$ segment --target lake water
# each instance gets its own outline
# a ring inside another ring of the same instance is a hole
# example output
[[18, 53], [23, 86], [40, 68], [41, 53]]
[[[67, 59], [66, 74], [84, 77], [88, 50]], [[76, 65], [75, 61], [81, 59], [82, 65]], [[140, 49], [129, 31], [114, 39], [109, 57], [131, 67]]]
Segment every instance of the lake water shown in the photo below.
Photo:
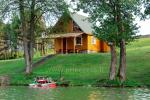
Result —
[[87, 87], [68, 87], [66, 88], [60, 87], [53, 89], [34, 89], [27, 87], [0, 87], [0, 100], [150, 100], [150, 89], [144, 88], [105, 88]]

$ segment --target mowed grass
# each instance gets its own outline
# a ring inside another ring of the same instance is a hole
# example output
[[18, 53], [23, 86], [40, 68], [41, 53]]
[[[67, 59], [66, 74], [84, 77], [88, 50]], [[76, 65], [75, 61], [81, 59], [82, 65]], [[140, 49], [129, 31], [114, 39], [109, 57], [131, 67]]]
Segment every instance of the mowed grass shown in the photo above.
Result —
[[50, 59], [43, 64], [34, 69], [34, 73], [40, 75], [44, 75], [50, 76], [56, 79], [60, 79], [62, 77], [65, 79], [70, 81], [72, 85], [77, 85], [90, 83], [94, 82], [99, 79], [106, 78], [107, 78], [109, 66], [109, 54], [70, 54], [68, 55], [59, 55], [55, 57], [52, 59]]
[[150, 67], [150, 38], [142, 38], [144, 39], [140, 39], [134, 42], [127, 46], [127, 77], [129, 80], [133, 80], [142, 83], [140, 84], [149, 85], [150, 87], [150, 69], [149, 71]]
[[[108, 79], [108, 75], [110, 64], [110, 54], [108, 53], [96, 53], [94, 54], [76, 54], [58, 55], [46, 61], [41, 65], [33, 69], [33, 74], [30, 76], [25, 76], [23, 72], [22, 71], [24, 68], [24, 64], [23, 59], [4, 61], [0, 61], [0, 75], [7, 75], [11, 76], [11, 83], [14, 84], [25, 84], [30, 83], [35, 76], [51, 76], [53, 79], [58, 80], [63, 77], [66, 80], [70, 81], [70, 84], [73, 85], [95, 84], [99, 81], [100, 82], [106, 82], [102, 80], [106, 80]], [[150, 38], [141, 38], [143, 39], [139, 39], [134, 42], [130, 43], [127, 47], [127, 80], [135, 82], [142, 85], [150, 85]]]

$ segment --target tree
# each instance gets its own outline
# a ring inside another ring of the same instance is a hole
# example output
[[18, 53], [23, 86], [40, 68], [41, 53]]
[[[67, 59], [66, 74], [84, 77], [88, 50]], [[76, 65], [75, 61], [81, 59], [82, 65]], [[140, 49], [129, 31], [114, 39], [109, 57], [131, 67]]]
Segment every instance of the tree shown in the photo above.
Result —
[[145, 11], [144, 12], [145, 15], [149, 17], [147, 18], [150, 18], [150, 0], [143, 0], [144, 4]]
[[134, 19], [134, 15], [137, 15], [137, 13], [140, 9], [139, 10], [141, 2], [137, 0], [125, 1], [120, 0], [116, 0], [114, 3], [114, 5], [116, 9], [113, 11], [115, 11], [115, 15], [114, 17], [116, 18], [115, 23], [116, 21], [119, 37], [118, 36], [119, 40], [120, 54], [120, 59], [118, 72], [118, 76], [119, 78], [122, 82], [126, 80], [126, 46], [127, 42], [129, 42], [134, 39], [134, 34], [135, 36], [138, 29], [137, 25], [133, 23]]
[[[26, 68], [26, 73], [29, 74], [32, 72], [33, 56], [34, 52], [33, 51], [34, 42], [35, 38], [35, 25], [37, 24], [35, 24], [38, 19], [42, 17], [41, 16], [46, 12], [49, 12], [50, 14], [54, 14], [58, 15], [62, 13], [65, 9], [66, 10], [65, 2], [61, 0], [55, 0], [57, 1], [51, 0], [47, 0], [39, 1], [35, 0], [31, 0], [27, 2], [30, 4], [29, 7], [29, 12], [30, 10], [29, 15], [30, 15], [29, 18], [29, 32], [27, 34], [23, 34], [26, 36], [23, 36], [27, 38], [25, 40], [24, 38], [24, 43], [25, 53], [24, 53], [25, 55], [27, 67]], [[40, 10], [41, 14], [40, 16], [37, 14]], [[24, 4], [23, 8], [25, 6]], [[24, 1], [23, 4], [25, 3]], [[21, 12], [20, 13], [21, 15]]]
[[[114, 21], [112, 20], [103, 20], [105, 21], [100, 23], [102, 24], [100, 26], [98, 25], [99, 26], [95, 25], [94, 27], [95, 31], [94, 33], [97, 38], [101, 39], [107, 43], [110, 47], [111, 53], [111, 61], [109, 74], [109, 78], [110, 80], [114, 80], [116, 77], [116, 71], [117, 61], [116, 46], [118, 42], [117, 39], [116, 35], [117, 31], [117, 27]], [[101, 34], [99, 33], [100, 31], [101, 33]]]
[[[1, 9], [2, 13], [0, 14], [5, 14], [2, 16], [4, 16], [8, 15], [8, 11], [10, 15], [15, 11], [15, 12], [17, 11], [20, 16], [21, 28], [21, 32], [23, 36], [23, 39], [24, 55], [26, 67], [26, 74], [28, 74], [32, 73], [33, 59], [34, 52], [33, 51], [35, 36], [35, 27], [38, 20], [40, 18], [45, 15], [46, 16], [50, 16], [57, 17], [59, 16], [66, 11], [67, 11], [67, 7], [66, 3], [62, 0], [1, 0], [0, 3], [4, 5], [1, 6], [2, 11]], [[41, 13], [39, 16], [39, 12]], [[47, 20], [49, 20], [48, 18]], [[29, 13], [26, 13], [27, 12]]]
[[[18, 38], [20, 34], [19, 27], [20, 29], [20, 21], [18, 16], [14, 16], [11, 21], [11, 23], [4, 25], [6, 26], [2, 29], [4, 33], [4, 35], [6, 40], [9, 40], [8, 47], [12, 48], [11, 49], [11, 57], [12, 57], [16, 58], [17, 56], [17, 51], [18, 41], [19, 43]], [[13, 56], [13, 51], [15, 53]]]
[[78, 4], [78, 8], [77, 10], [83, 9], [84, 12], [88, 12], [90, 16], [89, 19], [93, 24], [94, 32], [95, 36], [96, 36], [100, 39], [104, 40], [106, 42], [110, 45], [111, 53], [111, 61], [110, 74], [109, 78], [110, 80], [114, 80], [116, 75], [116, 55], [115, 46], [121, 47], [120, 48], [120, 58], [119, 63], [118, 76], [121, 81], [125, 81], [126, 77], [126, 50], [125, 45], [129, 42], [133, 40], [138, 28], [133, 22], [134, 20], [134, 14], [135, 16], [140, 13], [139, 12], [141, 8], [140, 7], [141, 3], [140, 0], [79, 0]]

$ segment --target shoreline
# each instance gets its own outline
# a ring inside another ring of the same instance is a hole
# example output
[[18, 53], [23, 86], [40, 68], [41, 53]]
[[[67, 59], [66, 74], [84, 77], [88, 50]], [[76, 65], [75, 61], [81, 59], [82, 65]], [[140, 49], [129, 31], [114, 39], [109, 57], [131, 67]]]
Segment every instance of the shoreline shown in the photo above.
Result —
[[[106, 87], [106, 88], [149, 88], [150, 86], [149, 85], [134, 85], [134, 86], [131, 86], [131, 85], [116, 85], [116, 84], [113, 84], [113, 85], [112, 84], [103, 84], [102, 82], [101, 84], [57, 84], [57, 86], [59, 86], [59, 87], [83, 87], [86, 86], [86, 87]], [[9, 85], [6, 85], [6, 86], [29, 86], [29, 84], [12, 84], [10, 83]], [[5, 85], [4, 86], [5, 86]], [[0, 87], [1, 87], [1, 86]]]
[[[59, 87], [86, 87], [84, 86], [89, 87], [93, 87], [94, 88], [95, 87], [100, 88], [104, 87], [105, 88], [149, 88], [150, 86], [145, 86], [147, 85], [143, 86], [101, 86], [87, 85], [71, 85], [67, 86], [57, 85]], [[22, 86], [29, 87], [29, 85], [27, 84], [12, 84], [10, 85], [4, 85], [5, 87], [9, 86], [7, 87], [11, 86], [9, 87], [14, 86], [18, 87]], [[4, 87], [2, 86], [0, 86], [0, 87]]]

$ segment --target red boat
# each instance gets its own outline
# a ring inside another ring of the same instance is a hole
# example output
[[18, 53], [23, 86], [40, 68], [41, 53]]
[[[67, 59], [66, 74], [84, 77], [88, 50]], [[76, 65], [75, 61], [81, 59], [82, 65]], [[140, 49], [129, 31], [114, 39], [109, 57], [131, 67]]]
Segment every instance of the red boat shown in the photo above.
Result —
[[57, 87], [56, 82], [55, 82], [50, 78], [42, 77], [38, 77], [36, 78], [35, 78], [34, 82], [28, 85], [31, 87], [34, 88], [56, 88]]

